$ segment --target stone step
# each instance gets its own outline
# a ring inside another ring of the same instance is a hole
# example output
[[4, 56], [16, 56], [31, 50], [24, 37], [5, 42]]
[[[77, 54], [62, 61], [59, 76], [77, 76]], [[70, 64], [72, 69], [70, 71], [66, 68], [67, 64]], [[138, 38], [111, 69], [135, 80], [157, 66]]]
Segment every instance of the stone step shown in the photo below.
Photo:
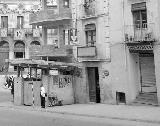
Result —
[[131, 104], [132, 105], [146, 105], [157, 106], [158, 105], [157, 94], [155, 93], [140, 93], [136, 98]]

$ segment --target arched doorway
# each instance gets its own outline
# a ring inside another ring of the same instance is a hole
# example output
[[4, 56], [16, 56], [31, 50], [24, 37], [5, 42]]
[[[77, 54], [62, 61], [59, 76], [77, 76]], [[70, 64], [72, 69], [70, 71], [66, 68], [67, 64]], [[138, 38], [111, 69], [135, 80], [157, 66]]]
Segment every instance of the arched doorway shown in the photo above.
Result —
[[14, 57], [17, 58], [25, 58], [25, 45], [23, 41], [16, 41], [14, 45]]
[[0, 63], [0, 72], [7, 72], [8, 70], [8, 64], [5, 63], [5, 60], [8, 59], [9, 59], [9, 43], [6, 41], [1, 41], [0, 44], [0, 60], [1, 58]]

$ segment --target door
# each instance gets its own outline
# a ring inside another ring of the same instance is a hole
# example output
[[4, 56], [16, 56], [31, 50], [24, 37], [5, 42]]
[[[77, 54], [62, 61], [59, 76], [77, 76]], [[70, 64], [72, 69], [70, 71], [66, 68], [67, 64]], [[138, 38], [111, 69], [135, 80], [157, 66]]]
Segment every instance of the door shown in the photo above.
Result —
[[100, 103], [100, 94], [99, 79], [98, 68], [96, 67], [89, 67], [87, 68], [88, 74], [88, 78], [89, 88], [89, 92], [90, 102], [93, 102]]
[[150, 55], [146, 56], [140, 56], [140, 62], [141, 78], [141, 92], [157, 92], [156, 89], [156, 85], [155, 70], [154, 61], [154, 57]]

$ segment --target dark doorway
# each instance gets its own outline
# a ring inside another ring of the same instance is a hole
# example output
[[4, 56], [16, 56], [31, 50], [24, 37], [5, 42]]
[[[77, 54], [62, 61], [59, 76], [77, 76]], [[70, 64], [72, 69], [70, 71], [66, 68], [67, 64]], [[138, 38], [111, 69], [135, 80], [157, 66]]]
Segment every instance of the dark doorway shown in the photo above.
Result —
[[146, 92], [155, 93], [157, 92], [156, 84], [155, 71], [154, 58], [153, 54], [140, 54], [139, 61], [140, 61], [140, 65], [141, 81], [141, 91], [142, 93]]
[[89, 88], [89, 92], [90, 102], [93, 102], [100, 103], [100, 93], [99, 78], [98, 67], [89, 67], [87, 68], [88, 74], [88, 78]]
[[24, 58], [24, 52], [15, 52], [15, 58]]

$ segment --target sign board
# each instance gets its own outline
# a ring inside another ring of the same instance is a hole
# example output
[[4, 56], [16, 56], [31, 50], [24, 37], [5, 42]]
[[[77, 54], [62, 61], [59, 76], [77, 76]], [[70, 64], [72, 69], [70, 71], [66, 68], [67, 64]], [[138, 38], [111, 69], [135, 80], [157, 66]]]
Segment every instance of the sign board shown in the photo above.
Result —
[[73, 44], [77, 43], [77, 39], [78, 41], [77, 36], [77, 29], [70, 29], [70, 43], [74, 43]]
[[77, 53], [78, 57], [92, 57], [96, 56], [96, 47], [78, 47], [77, 50], [78, 52]]
[[24, 40], [25, 34], [25, 33], [24, 29], [16, 29], [14, 32], [14, 40]]
[[33, 37], [40, 37], [40, 30], [38, 29], [33, 29]]
[[52, 70], [50, 70], [49, 73], [51, 75], [58, 75], [58, 70], [56, 69]]

